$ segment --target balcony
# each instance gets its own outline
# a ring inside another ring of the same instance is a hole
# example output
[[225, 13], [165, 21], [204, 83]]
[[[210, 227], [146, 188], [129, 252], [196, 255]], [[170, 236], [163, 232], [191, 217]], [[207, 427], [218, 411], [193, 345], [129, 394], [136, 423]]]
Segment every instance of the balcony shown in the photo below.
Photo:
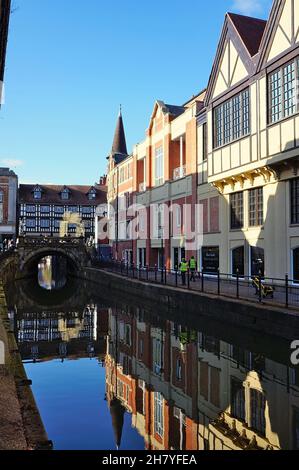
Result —
[[173, 180], [177, 180], [185, 177], [186, 175], [186, 166], [181, 166], [183, 167], [179, 167], [175, 169], [174, 168], [173, 175]]
[[140, 183], [139, 186], [139, 192], [142, 193], [140, 192], [145, 192], [146, 190], [146, 183], [144, 182], [142, 183]]

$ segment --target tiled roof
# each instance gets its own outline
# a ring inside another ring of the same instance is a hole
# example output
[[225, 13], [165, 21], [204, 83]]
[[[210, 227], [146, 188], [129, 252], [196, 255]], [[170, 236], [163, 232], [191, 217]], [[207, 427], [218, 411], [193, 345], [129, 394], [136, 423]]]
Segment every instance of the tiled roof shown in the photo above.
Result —
[[[20, 203], [39, 203], [46, 204], [69, 205], [97, 205], [106, 203], [107, 199], [107, 193], [104, 187], [99, 188], [91, 186], [72, 186], [50, 185], [27, 185], [21, 184], [19, 188], [19, 199]], [[40, 187], [42, 191], [42, 199], [38, 200], [34, 199], [33, 191], [36, 187]], [[70, 196], [68, 200], [61, 200], [61, 193], [66, 187], [70, 192]], [[87, 195], [92, 188], [95, 188], [97, 193], [95, 199], [89, 200]]]
[[2, 168], [1, 166], [0, 171], [0, 176], [10, 176], [17, 177], [17, 176], [14, 171], [9, 169], [10, 168]]
[[166, 104], [165, 105], [171, 115], [178, 116], [179, 116], [185, 112], [186, 111], [185, 107], [181, 106]]
[[239, 34], [242, 40], [248, 51], [252, 57], [258, 52], [265, 29], [267, 21], [255, 18], [240, 15], [232, 13], [227, 13], [233, 23]]

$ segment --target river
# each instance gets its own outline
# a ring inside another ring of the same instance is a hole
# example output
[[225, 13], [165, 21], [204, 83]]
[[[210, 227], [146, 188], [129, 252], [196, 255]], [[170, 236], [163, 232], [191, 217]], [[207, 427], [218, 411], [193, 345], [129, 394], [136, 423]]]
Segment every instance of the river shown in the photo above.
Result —
[[142, 450], [196, 450], [299, 449], [299, 370], [290, 364], [290, 345], [281, 338], [263, 336], [199, 318], [197, 324], [188, 324], [188, 312], [163, 311], [157, 306], [140, 304], [134, 299], [112, 298], [98, 286], [69, 278], [61, 282], [51, 279], [53, 268], [49, 274], [49, 264], [44, 261], [39, 266], [39, 278], [20, 282], [6, 289], [11, 321], [28, 376], [33, 382], [32, 389], [49, 438], [53, 441], [55, 450]]

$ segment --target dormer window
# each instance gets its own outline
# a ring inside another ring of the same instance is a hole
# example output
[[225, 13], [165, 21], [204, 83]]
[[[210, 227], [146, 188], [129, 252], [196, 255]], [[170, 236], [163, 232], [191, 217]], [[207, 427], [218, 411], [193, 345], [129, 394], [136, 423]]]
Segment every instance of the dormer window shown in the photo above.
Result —
[[40, 200], [42, 197], [42, 189], [38, 186], [36, 186], [33, 191], [33, 196], [35, 200]]
[[89, 191], [88, 196], [88, 198], [91, 202], [91, 200], [95, 200], [96, 198], [97, 193], [95, 189], [93, 188]]
[[61, 193], [61, 199], [64, 200], [69, 200], [70, 198], [70, 190], [67, 188], [65, 188]]

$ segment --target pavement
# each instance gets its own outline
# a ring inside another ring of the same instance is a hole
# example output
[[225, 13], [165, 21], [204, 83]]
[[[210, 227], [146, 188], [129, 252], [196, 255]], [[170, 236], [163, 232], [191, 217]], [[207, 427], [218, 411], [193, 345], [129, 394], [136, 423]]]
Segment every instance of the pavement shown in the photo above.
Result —
[[[244, 300], [259, 303], [259, 296], [252, 284], [252, 280], [248, 278], [239, 280], [239, 285], [237, 285], [237, 280], [228, 275], [221, 277], [218, 290], [218, 281], [217, 276], [209, 276], [205, 275], [203, 281], [201, 277], [197, 274], [195, 281], [190, 281], [189, 286], [187, 280], [185, 285], [182, 284], [182, 280], [180, 274], [168, 272], [165, 280], [165, 273], [163, 273], [163, 282], [161, 271], [147, 270], [146, 269], [136, 270], [127, 270], [125, 266], [121, 270], [119, 266], [107, 267], [106, 270], [120, 274], [126, 277], [138, 279], [142, 281], [149, 282], [155, 284], [163, 284], [188, 290], [207, 293], [208, 294], [219, 295], [231, 298]], [[273, 295], [262, 299], [263, 304], [286, 308], [286, 304], [288, 301], [289, 308], [295, 311], [299, 309], [299, 286], [290, 284], [288, 290], [288, 300], [286, 294], [286, 288], [283, 280], [274, 280], [270, 279], [262, 282], [266, 285], [272, 286], [274, 290]]]
[[0, 366], [0, 450], [27, 450], [28, 448], [24, 432], [24, 428], [22, 419], [21, 412], [14, 379], [11, 375], [6, 375], [6, 372], [3, 366]]

